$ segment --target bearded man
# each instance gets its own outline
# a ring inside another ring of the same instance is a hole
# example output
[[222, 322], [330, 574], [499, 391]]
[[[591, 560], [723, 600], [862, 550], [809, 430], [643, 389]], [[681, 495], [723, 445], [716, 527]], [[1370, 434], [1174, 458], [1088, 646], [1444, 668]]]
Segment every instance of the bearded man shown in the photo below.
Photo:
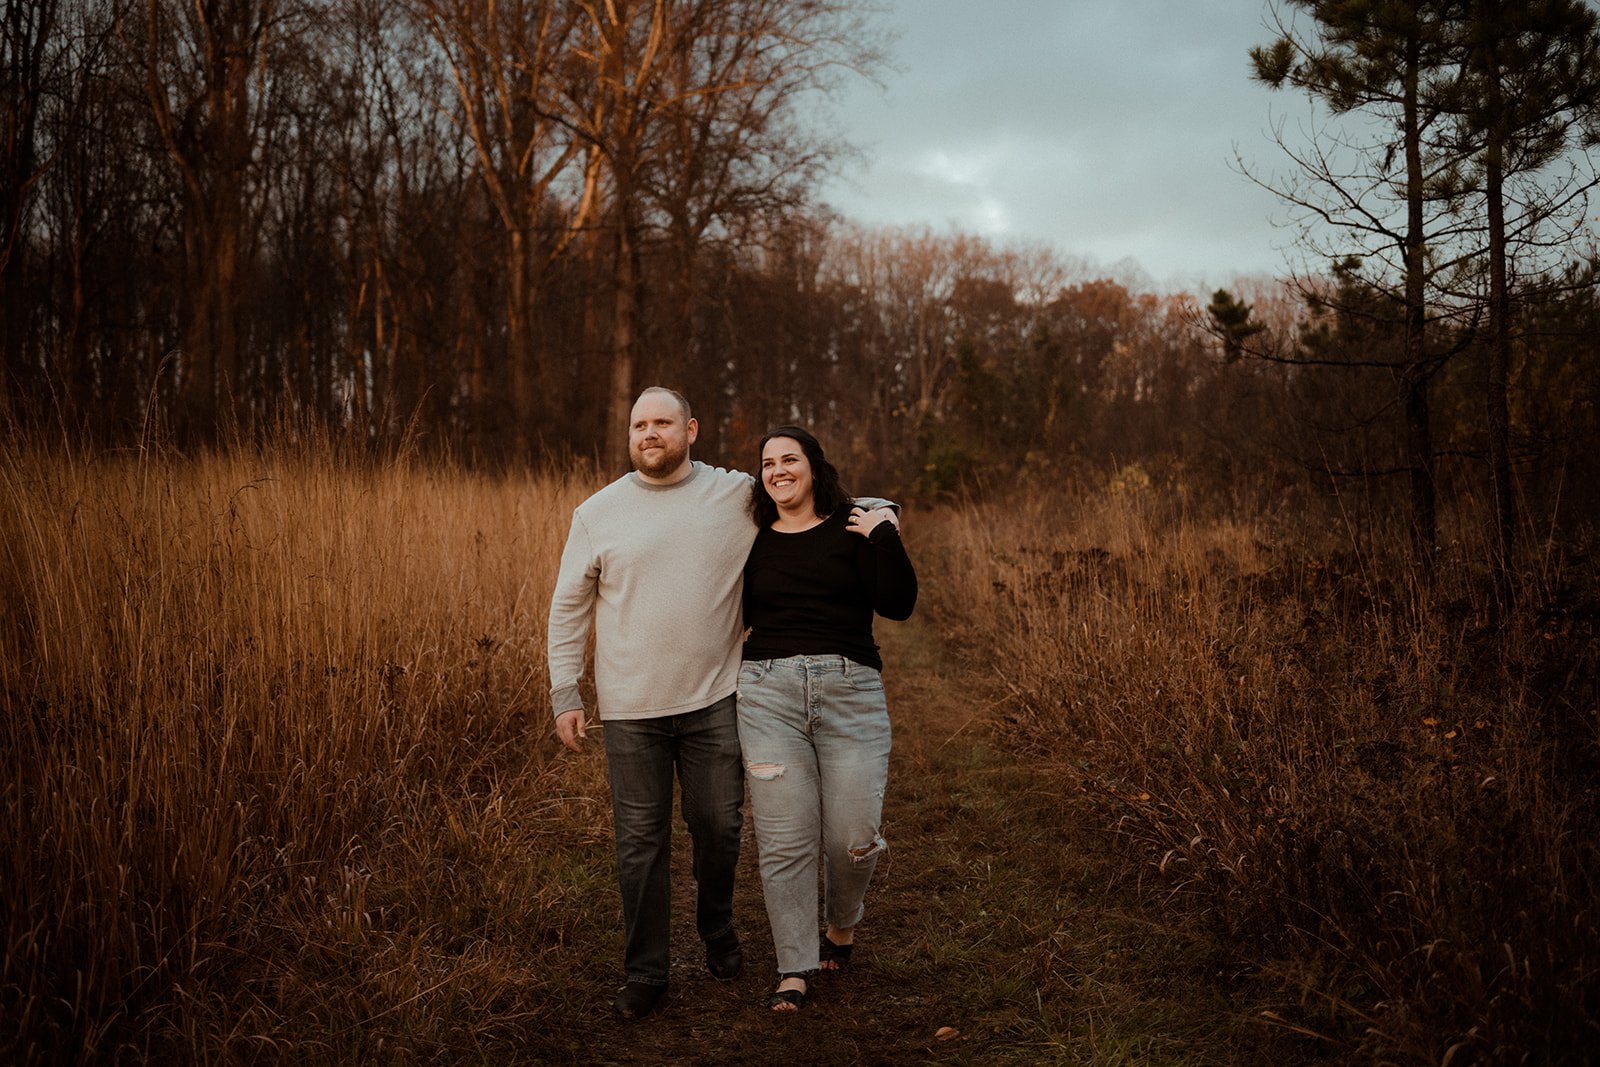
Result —
[[738, 977], [743, 953], [733, 925], [732, 901], [742, 822], [743, 776], [734, 705], [740, 656], [742, 571], [756, 534], [749, 476], [690, 460], [699, 427], [680, 393], [654, 386], [639, 395], [630, 418], [629, 451], [634, 470], [598, 491], [575, 508], [549, 611], [548, 658], [556, 735], [564, 746], [579, 752], [588, 729], [579, 687], [589, 632], [595, 635], [595, 685], [610, 782], [625, 933], [625, 983], [612, 1008], [624, 1020], [642, 1019], [656, 1008], [669, 983], [670, 861], [674, 774], [682, 790], [682, 813], [691, 836], [697, 892], [696, 923], [709, 971], [721, 981]]

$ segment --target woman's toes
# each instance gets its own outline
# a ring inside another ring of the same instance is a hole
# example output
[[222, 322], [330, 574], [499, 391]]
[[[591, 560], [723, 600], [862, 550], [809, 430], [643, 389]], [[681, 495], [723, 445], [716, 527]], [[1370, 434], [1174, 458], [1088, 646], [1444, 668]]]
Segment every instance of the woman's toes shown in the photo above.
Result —
[[787, 978], [782, 980], [769, 1001], [769, 1009], [774, 1012], [797, 1012], [806, 999], [807, 984], [803, 979]]

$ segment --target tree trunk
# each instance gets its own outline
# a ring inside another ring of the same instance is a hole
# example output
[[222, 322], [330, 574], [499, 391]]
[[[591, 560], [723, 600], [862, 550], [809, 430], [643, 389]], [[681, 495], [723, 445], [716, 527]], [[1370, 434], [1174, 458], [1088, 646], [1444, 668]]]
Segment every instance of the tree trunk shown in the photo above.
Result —
[[527, 462], [530, 452], [530, 424], [534, 416], [530, 368], [528, 255], [524, 233], [513, 227], [509, 233], [507, 252], [507, 349], [505, 354], [507, 381], [507, 425], [506, 446], [516, 462]]
[[227, 193], [222, 191], [211, 204], [190, 201], [186, 206], [185, 273], [189, 304], [185, 327], [184, 366], [179, 424], [180, 439], [187, 445], [215, 440], [233, 413], [231, 392], [236, 380], [237, 356], [237, 280], [239, 247], [238, 214], [226, 205]]
[[14, 256], [0, 271], [0, 317], [4, 317], [0, 329], [0, 349], [4, 349], [0, 361], [0, 420], [20, 414], [23, 407], [27, 375], [24, 363], [26, 314], [22, 298], [21, 273], [16, 267], [21, 261], [21, 256]]
[[196, 444], [214, 422], [214, 348], [211, 335], [213, 320], [211, 309], [215, 302], [205, 240], [204, 225], [200, 219], [190, 217], [185, 219], [184, 246], [185, 251], [184, 290], [181, 314], [185, 334], [179, 369], [179, 407], [174, 421], [178, 439], [184, 445]]
[[1510, 608], [1516, 593], [1514, 580], [1515, 510], [1510, 452], [1510, 430], [1508, 388], [1510, 357], [1510, 302], [1508, 286], [1501, 147], [1497, 140], [1490, 148], [1487, 177], [1490, 254], [1490, 338], [1486, 384], [1486, 410], [1489, 462], [1494, 508], [1491, 545], [1497, 587], [1502, 603]]
[[56, 23], [55, 0], [5, 0], [3, 14], [4, 51], [0, 53], [0, 103], [0, 257], [0, 350], [0, 416], [13, 409], [12, 399], [20, 401], [30, 396], [34, 375], [28, 361], [30, 323], [29, 302], [25, 289], [28, 255], [27, 212], [32, 192], [44, 169], [37, 167], [35, 142], [39, 107], [43, 93], [45, 53]]
[[1437, 543], [1436, 494], [1429, 391], [1431, 374], [1426, 355], [1426, 239], [1424, 225], [1424, 181], [1418, 101], [1418, 86], [1421, 62], [1419, 39], [1413, 34], [1407, 45], [1403, 111], [1405, 160], [1407, 176], [1407, 230], [1405, 246], [1405, 330], [1406, 364], [1402, 379], [1403, 404], [1411, 512], [1411, 538], [1413, 559], [1425, 581], [1432, 580]]
[[623, 205], [617, 216], [615, 249], [612, 354], [606, 451], [608, 472], [614, 476], [628, 469], [629, 459], [627, 448], [628, 429], [635, 388], [636, 356], [635, 347], [638, 304], [638, 257], [636, 237], [626, 211], [626, 202], [619, 194], [619, 204]]
[[1514, 569], [1515, 515], [1511, 474], [1508, 387], [1510, 356], [1510, 314], [1504, 192], [1504, 155], [1506, 144], [1506, 119], [1498, 49], [1490, 33], [1482, 57], [1486, 94], [1486, 112], [1489, 118], [1485, 148], [1485, 185], [1490, 264], [1489, 325], [1490, 338], [1486, 379], [1486, 416], [1490, 475], [1494, 512], [1489, 541], [1499, 606], [1511, 608], [1515, 597]]

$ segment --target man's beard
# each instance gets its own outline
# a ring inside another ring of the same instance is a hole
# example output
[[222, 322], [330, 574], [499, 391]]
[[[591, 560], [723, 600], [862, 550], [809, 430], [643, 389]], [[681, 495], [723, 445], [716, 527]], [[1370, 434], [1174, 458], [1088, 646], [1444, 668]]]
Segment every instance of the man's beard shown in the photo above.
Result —
[[660, 440], [661, 452], [651, 461], [645, 456], [643, 448], [630, 448], [630, 458], [636, 470], [650, 477], [662, 477], [676, 470], [684, 461], [688, 454], [687, 442], [681, 448], [675, 448], [670, 444]]

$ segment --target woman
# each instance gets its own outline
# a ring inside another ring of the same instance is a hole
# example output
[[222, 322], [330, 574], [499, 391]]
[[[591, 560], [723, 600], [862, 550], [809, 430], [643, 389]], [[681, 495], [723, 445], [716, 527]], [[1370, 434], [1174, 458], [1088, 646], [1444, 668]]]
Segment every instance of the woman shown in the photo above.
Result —
[[[815, 437], [798, 426], [780, 426], [761, 441], [760, 473], [751, 502], [759, 530], [744, 573], [744, 620], [748, 629], [738, 685], [738, 726], [754, 813], [762, 879], [781, 980], [768, 1005], [774, 1011], [796, 1011], [804, 1004], [813, 971], [843, 968], [849, 960], [868, 882], [886, 844], [878, 831], [890, 751], [890, 728], [872, 625], [873, 612], [895, 620], [909, 617], [917, 596], [916, 576], [901, 541], [893, 509], [855, 507]], [[817, 856], [823, 852], [825, 931], [818, 937]]]

